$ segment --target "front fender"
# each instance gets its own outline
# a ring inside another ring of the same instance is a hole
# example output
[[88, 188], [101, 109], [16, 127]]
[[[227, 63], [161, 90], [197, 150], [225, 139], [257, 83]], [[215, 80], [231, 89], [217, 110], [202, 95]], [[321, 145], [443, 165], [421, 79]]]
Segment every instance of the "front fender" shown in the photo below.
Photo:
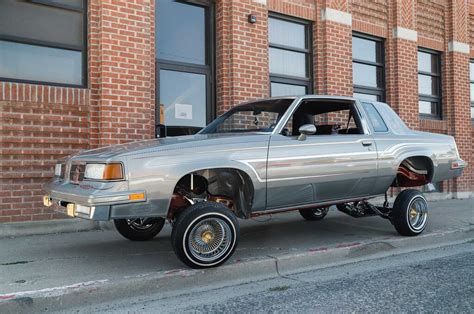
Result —
[[131, 190], [141, 189], [146, 191], [149, 202], [155, 207], [156, 214], [163, 216], [167, 215], [173, 192], [178, 181], [187, 174], [201, 170], [221, 168], [227, 168], [236, 169], [246, 173], [253, 183], [254, 191], [254, 197], [251, 210], [260, 210], [265, 208], [266, 195], [266, 159], [268, 146], [261, 146], [251, 149], [219, 150], [203, 152], [190, 152], [180, 151], [179, 154], [169, 154], [165, 156], [158, 155], [154, 156], [137, 156], [128, 160], [128, 169], [129, 185]]

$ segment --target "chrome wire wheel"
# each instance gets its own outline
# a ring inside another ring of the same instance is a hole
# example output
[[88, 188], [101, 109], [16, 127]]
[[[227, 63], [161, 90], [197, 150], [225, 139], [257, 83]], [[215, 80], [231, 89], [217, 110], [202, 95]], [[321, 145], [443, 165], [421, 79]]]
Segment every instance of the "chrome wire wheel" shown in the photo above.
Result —
[[228, 252], [230, 247], [233, 242], [233, 234], [228, 223], [221, 218], [217, 217], [210, 218], [206, 218], [196, 223], [189, 231], [189, 235], [187, 241], [190, 254], [196, 259], [202, 262], [209, 263], [218, 260]]
[[154, 226], [154, 223], [148, 218], [134, 218], [132, 219], [126, 219], [126, 221], [130, 228], [137, 231], [144, 231]]
[[305, 219], [309, 221], [316, 221], [321, 220], [327, 215], [329, 211], [329, 207], [320, 207], [316, 208], [310, 208], [300, 209], [299, 212], [301, 216]]
[[390, 216], [390, 220], [399, 234], [406, 236], [416, 236], [422, 233], [427, 225], [429, 207], [427, 202], [420, 191], [413, 189], [406, 189], [399, 194], [395, 200]]
[[144, 218], [115, 219], [114, 218], [114, 223], [117, 230], [121, 235], [130, 240], [135, 241], [143, 241], [150, 240], [158, 234], [162, 229], [165, 223], [165, 219], [160, 217]]
[[425, 225], [427, 220], [428, 208], [427, 204], [424, 198], [420, 197], [415, 197], [412, 201], [407, 212], [407, 220], [410, 226], [413, 230], [418, 231], [423, 229]]
[[325, 216], [329, 210], [329, 207], [325, 207], [327, 208], [316, 208], [312, 209], [312, 214], [317, 217]]

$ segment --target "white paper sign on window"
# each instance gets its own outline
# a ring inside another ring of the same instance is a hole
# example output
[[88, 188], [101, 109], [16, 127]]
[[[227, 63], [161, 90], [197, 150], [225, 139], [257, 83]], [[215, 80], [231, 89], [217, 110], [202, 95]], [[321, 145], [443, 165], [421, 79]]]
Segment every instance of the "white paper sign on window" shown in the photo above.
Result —
[[175, 104], [175, 118], [178, 119], [192, 120], [193, 116], [192, 105], [186, 104]]

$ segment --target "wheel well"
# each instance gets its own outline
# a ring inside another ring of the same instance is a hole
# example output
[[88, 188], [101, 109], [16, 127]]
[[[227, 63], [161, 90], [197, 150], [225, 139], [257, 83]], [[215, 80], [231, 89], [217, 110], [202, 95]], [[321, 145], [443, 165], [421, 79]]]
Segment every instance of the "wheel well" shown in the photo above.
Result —
[[424, 156], [412, 156], [403, 160], [398, 167], [396, 177], [392, 185], [393, 186], [408, 187], [421, 186], [431, 182], [433, 176], [434, 168], [431, 158]]
[[172, 219], [175, 215], [191, 204], [189, 201], [195, 198], [222, 203], [235, 213], [238, 217], [245, 218], [249, 216], [253, 201], [254, 195], [254, 189], [252, 181], [248, 174], [239, 169], [231, 168], [217, 168], [213, 169], [205, 169], [194, 171], [183, 176], [176, 184], [169, 210], [168, 218]]

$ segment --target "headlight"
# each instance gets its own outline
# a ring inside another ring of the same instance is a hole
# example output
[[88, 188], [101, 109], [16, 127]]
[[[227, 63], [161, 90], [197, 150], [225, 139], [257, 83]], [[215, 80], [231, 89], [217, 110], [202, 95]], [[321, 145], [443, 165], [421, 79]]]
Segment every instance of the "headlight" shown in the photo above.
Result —
[[118, 180], [123, 179], [123, 173], [122, 164], [118, 163], [111, 163], [109, 164], [87, 164], [85, 170], [84, 179], [102, 180]]
[[54, 175], [57, 177], [60, 177], [61, 176], [62, 164], [59, 163], [55, 165]]

